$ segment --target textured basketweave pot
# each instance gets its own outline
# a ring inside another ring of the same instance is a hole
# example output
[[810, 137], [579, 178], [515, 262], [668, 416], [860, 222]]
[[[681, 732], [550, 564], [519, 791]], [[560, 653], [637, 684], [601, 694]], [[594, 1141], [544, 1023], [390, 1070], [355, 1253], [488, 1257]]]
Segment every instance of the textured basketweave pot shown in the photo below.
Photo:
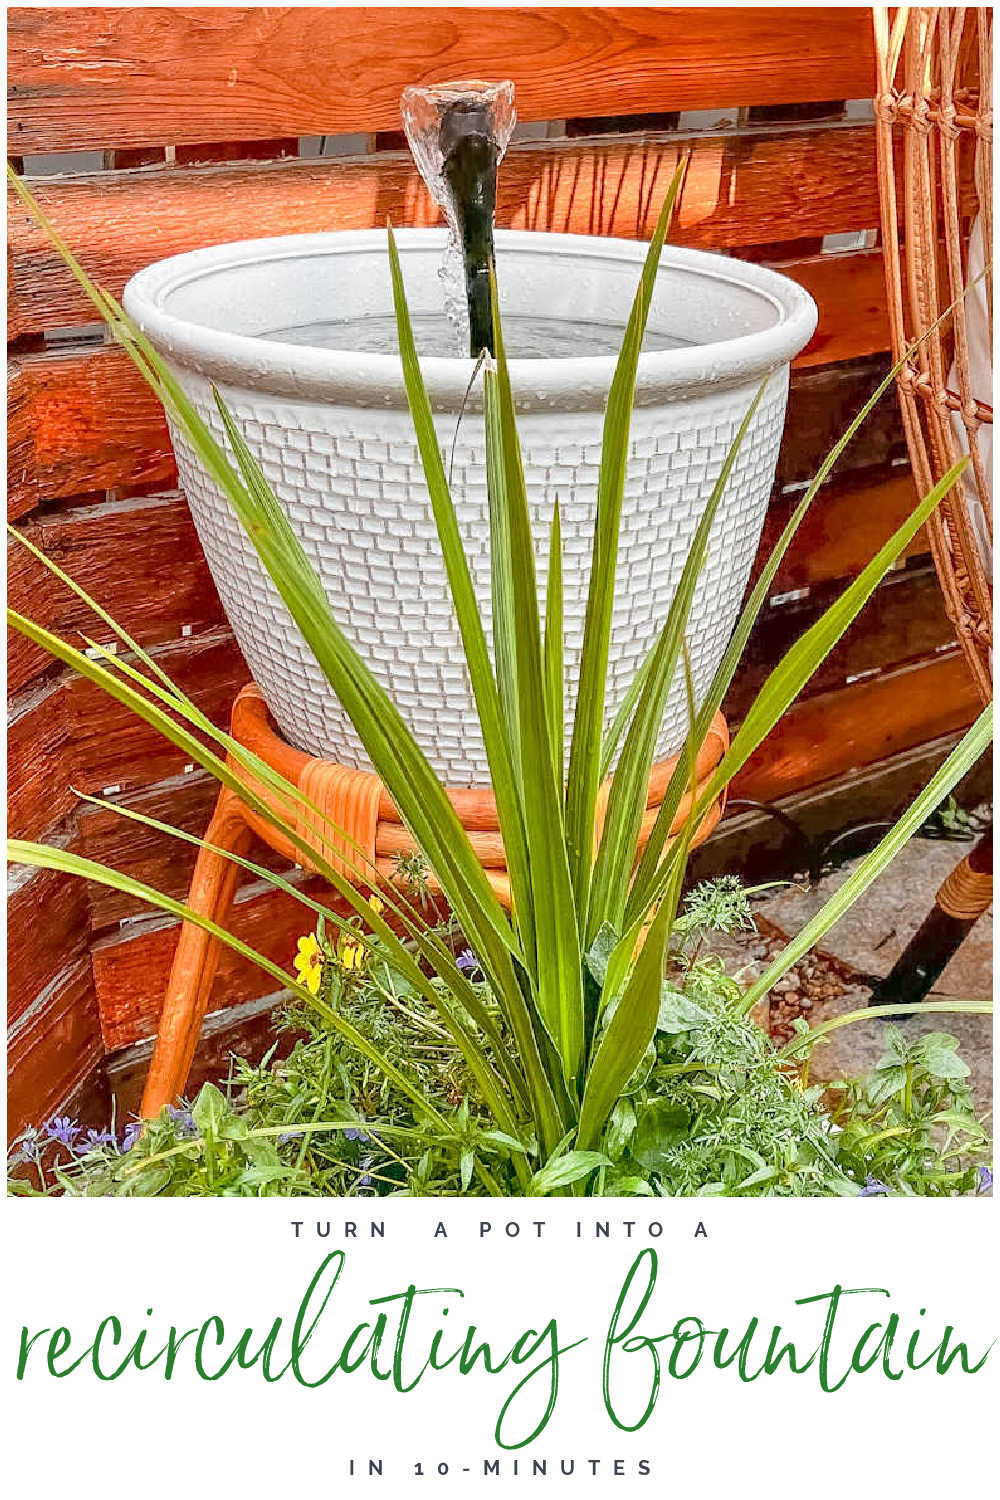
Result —
[[[386, 233], [366, 230], [241, 242], [174, 257], [141, 271], [126, 288], [125, 306], [171, 365], [198, 409], [221, 439], [211, 386], [216, 383], [314, 562], [345, 633], [397, 704], [444, 783], [454, 787], [489, 784], [488, 770], [396, 352]], [[783, 425], [790, 362], [816, 326], [815, 304], [795, 283], [753, 264], [667, 247], [657, 276], [644, 352], [640, 358], [621, 526], [607, 706], [612, 715], [665, 619], [696, 526], [728, 448], [763, 377], [771, 377], [722, 499], [688, 630], [696, 692], [705, 691], [732, 629], [759, 539]], [[542, 588], [552, 510], [558, 496], [563, 534], [567, 740], [570, 733], [586, 602], [605, 401], [646, 246], [621, 240], [501, 230], [497, 235], [498, 281]], [[182, 484], [227, 615], [279, 728], [290, 744], [348, 767], [369, 767], [361, 742], [301, 637], [232, 511], [175, 429], [173, 437]], [[445, 232], [416, 229], [397, 236], [421, 360], [477, 594], [489, 629], [489, 525], [480, 391], [474, 388], [459, 424], [472, 364], [438, 352], [451, 346], [439, 273]], [[677, 750], [687, 728], [683, 688], [675, 682], [656, 748], [658, 760]]]

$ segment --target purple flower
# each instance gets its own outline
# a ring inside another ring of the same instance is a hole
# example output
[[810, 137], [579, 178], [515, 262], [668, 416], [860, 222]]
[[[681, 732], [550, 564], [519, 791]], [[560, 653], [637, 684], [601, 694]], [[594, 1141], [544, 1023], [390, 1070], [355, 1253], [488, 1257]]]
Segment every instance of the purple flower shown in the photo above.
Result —
[[191, 1136], [198, 1133], [190, 1110], [184, 1109], [171, 1105], [166, 1108], [170, 1120], [177, 1125], [181, 1134]]
[[104, 1146], [116, 1146], [117, 1142], [114, 1133], [108, 1129], [99, 1130], [92, 1128], [88, 1128], [84, 1137], [76, 1143], [74, 1149], [82, 1155]]
[[480, 965], [478, 960], [471, 948], [466, 948], [457, 956], [456, 963], [460, 971], [467, 974], [480, 971]]
[[56, 1116], [43, 1128], [47, 1139], [72, 1148], [80, 1132], [80, 1126], [68, 1116]]
[[364, 1132], [356, 1128], [349, 1128], [344, 1131], [344, 1139], [349, 1141], [360, 1142], [367, 1142], [369, 1138]]
[[57, 1140], [59, 1146], [72, 1146], [79, 1134], [79, 1125], [67, 1115], [54, 1115], [43, 1129], [47, 1140]]
[[868, 1175], [865, 1186], [860, 1191], [858, 1196], [865, 1197], [884, 1195], [889, 1195], [890, 1191], [889, 1187], [872, 1176]]
[[121, 1150], [123, 1154], [131, 1151], [141, 1136], [143, 1125], [141, 1121], [132, 1121], [126, 1125], [122, 1135]]
[[364, 1173], [359, 1179], [359, 1186], [364, 1187], [370, 1186], [372, 1181], [371, 1177], [368, 1173]]
[[993, 1176], [991, 1168], [985, 1165], [981, 1165], [978, 1170], [978, 1174], [977, 1193], [986, 1193], [991, 1191], [993, 1186]]
[[33, 1127], [29, 1127], [24, 1133], [21, 1142], [21, 1159], [25, 1162], [39, 1164], [42, 1152], [38, 1133]]
[[278, 1146], [284, 1145], [301, 1138], [304, 1133], [300, 1130], [291, 1130], [278, 1136]]

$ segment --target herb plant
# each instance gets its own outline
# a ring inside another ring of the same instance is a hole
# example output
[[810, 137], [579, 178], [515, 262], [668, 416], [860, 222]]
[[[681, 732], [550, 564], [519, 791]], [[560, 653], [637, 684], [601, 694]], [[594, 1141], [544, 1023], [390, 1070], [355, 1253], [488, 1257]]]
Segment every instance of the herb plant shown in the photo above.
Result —
[[[650, 1197], [683, 1195], [772, 1196], [951, 1194], [989, 1186], [989, 1139], [972, 1108], [954, 1039], [938, 1032], [909, 1045], [893, 1025], [886, 1028], [887, 1053], [867, 1078], [828, 1086], [808, 1085], [808, 1062], [781, 1056], [761, 1029], [742, 1013], [742, 991], [711, 950], [712, 932], [727, 930], [750, 909], [738, 884], [725, 878], [695, 888], [675, 926], [685, 937], [671, 957], [652, 1044], [612, 1110], [599, 1150], [581, 1162], [581, 1153], [564, 1150], [531, 1175], [527, 1191], [537, 1194], [589, 1178], [597, 1195]], [[428, 1131], [410, 1100], [307, 1006], [291, 1005], [279, 1024], [299, 1034], [287, 1058], [276, 1058], [277, 1043], [258, 1065], [235, 1058], [225, 1090], [208, 1083], [190, 1108], [169, 1107], [140, 1135], [134, 1124], [120, 1141], [112, 1132], [85, 1132], [63, 1117], [17, 1142], [14, 1158], [35, 1165], [39, 1187], [17, 1180], [17, 1191], [61, 1192], [69, 1195], [430, 1196], [519, 1190], [515, 1162], [537, 1154], [495, 1128], [458, 1050], [434, 1012], [379, 956], [345, 969], [335, 949], [324, 947], [320, 989], [393, 1064], [408, 1068], [447, 1126]]]

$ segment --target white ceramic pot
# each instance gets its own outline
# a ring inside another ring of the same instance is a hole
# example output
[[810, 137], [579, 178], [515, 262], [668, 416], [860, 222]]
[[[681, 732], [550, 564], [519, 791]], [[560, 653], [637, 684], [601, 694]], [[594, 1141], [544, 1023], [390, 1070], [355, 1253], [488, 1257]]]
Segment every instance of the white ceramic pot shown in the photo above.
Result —
[[[395, 349], [386, 234], [367, 230], [240, 242], [173, 257], [140, 272], [126, 287], [125, 306], [171, 365], [201, 414], [222, 438], [209, 384], [219, 387], [319, 571], [338, 621], [407, 719], [438, 774], [450, 786], [488, 784], [488, 770]], [[608, 716], [619, 703], [666, 615], [693, 533], [727, 450], [762, 378], [771, 378], [726, 488], [688, 629], [696, 691], [706, 690], [732, 629], [759, 539], [783, 425], [790, 362], [815, 329], [815, 304], [795, 283], [763, 268], [720, 256], [667, 247], [658, 273], [638, 376], [623, 508], [608, 685]], [[542, 589], [553, 503], [559, 499], [563, 532], [568, 744], [583, 629], [605, 400], [646, 248], [641, 242], [501, 230], [497, 235], [498, 277]], [[181, 480], [227, 616], [283, 735], [297, 747], [357, 768], [369, 764], [358, 735], [315, 663], [228, 504], [175, 429], [173, 437]], [[425, 379], [447, 460], [454, 442], [453, 496], [489, 635], [489, 537], [482, 414], [475, 392], [455, 432], [471, 371], [469, 359], [451, 357], [439, 270], [446, 234], [416, 229], [397, 236]], [[674, 686], [656, 747], [661, 758], [679, 747], [687, 724], [680, 681]]]

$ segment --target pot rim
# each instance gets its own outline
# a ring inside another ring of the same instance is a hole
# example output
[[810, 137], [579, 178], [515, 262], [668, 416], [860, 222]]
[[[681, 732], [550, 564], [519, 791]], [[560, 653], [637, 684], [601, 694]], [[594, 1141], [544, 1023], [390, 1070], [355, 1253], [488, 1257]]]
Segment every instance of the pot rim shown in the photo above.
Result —
[[[323, 349], [216, 329], [167, 311], [170, 296], [191, 281], [246, 265], [343, 253], [386, 252], [386, 231], [371, 229], [261, 238], [213, 246], [166, 258], [135, 274], [126, 285], [122, 304], [160, 353], [179, 366], [226, 385], [332, 404], [407, 408], [399, 355]], [[755, 383], [787, 364], [806, 345], [817, 324], [817, 308], [811, 296], [793, 280], [756, 264], [713, 253], [668, 245], [663, 248], [660, 265], [693, 273], [707, 281], [753, 293], [774, 310], [775, 322], [765, 329], [714, 342], [639, 355], [634, 404], [645, 405], [697, 395], [700, 391]], [[573, 411], [604, 407], [617, 355], [508, 360], [518, 410]], [[607, 237], [514, 230], [496, 230], [497, 251], [629, 262], [639, 273], [648, 248], [646, 242]], [[468, 394], [471, 359], [428, 355], [420, 360], [425, 386], [435, 411], [481, 410], [481, 388]], [[443, 250], [448, 235], [444, 229], [407, 229], [395, 231], [404, 271], [407, 253]]]

